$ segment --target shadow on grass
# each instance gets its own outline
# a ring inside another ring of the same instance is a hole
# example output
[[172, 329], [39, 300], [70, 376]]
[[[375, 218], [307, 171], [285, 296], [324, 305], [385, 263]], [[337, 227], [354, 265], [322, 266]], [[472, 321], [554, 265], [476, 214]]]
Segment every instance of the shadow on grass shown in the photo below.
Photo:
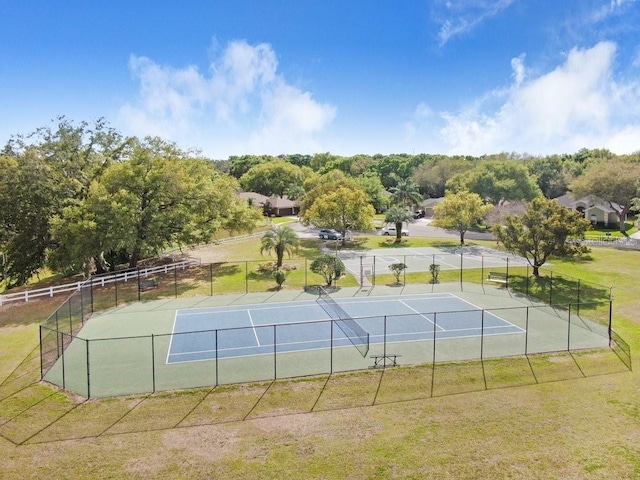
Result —
[[626, 372], [630, 371], [610, 348], [590, 350], [448, 363], [400, 366], [288, 379], [280, 379], [251, 383], [226, 385], [178, 391], [89, 400], [71, 397], [43, 384], [31, 380], [0, 400], [4, 418], [0, 423], [0, 435], [15, 445], [39, 444], [87, 438], [206, 425], [214, 425], [247, 420], [362, 407], [497, 389], [509, 388]]

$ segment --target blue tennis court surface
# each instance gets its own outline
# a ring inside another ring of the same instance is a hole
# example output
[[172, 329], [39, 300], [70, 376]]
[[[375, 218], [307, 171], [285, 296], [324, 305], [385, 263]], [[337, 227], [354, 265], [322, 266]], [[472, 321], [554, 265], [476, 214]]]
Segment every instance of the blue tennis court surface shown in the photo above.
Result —
[[[274, 353], [300, 351], [352, 345], [349, 339], [319, 304], [314, 301], [186, 309], [177, 311], [167, 359], [167, 363], [176, 363]], [[385, 336], [387, 343], [420, 341], [437, 339], [525, 333], [523, 329], [452, 294], [427, 294], [414, 296], [388, 297], [339, 298], [334, 300], [369, 334], [370, 344], [383, 343]]]

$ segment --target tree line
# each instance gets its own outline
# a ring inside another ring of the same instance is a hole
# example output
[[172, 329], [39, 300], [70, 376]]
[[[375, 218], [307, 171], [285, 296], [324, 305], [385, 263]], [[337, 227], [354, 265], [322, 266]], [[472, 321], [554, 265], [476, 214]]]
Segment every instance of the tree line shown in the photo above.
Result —
[[[23, 284], [44, 266], [61, 273], [104, 271], [124, 262], [134, 268], [140, 259], [157, 253], [166, 247], [208, 242], [219, 231], [247, 232], [253, 230], [262, 214], [259, 209], [235, 195], [241, 190], [298, 201], [302, 222], [342, 230], [371, 230], [374, 213], [384, 213], [387, 222], [396, 224], [397, 242], [401, 237], [402, 224], [412, 219], [412, 210], [425, 198], [457, 195], [459, 204], [466, 206], [478, 203], [480, 214], [468, 215], [472, 224], [492, 210], [523, 214], [512, 206], [531, 203], [536, 198], [552, 199], [571, 191], [576, 198], [591, 194], [605, 200], [622, 218], [633, 208], [639, 208], [640, 154], [621, 156], [602, 149], [584, 150], [571, 154], [538, 157], [507, 153], [479, 157], [414, 154], [336, 156], [328, 153], [271, 156], [263, 155], [232, 156], [225, 160], [205, 158], [198, 151], [186, 151], [160, 138], [125, 137], [103, 120], [76, 124], [62, 117], [26, 136], [12, 136], [0, 153], [0, 279], [7, 287]], [[494, 217], [494, 223], [506, 224], [508, 215]], [[439, 216], [443, 227], [445, 223], [450, 214]], [[472, 201], [463, 195], [476, 194]]]

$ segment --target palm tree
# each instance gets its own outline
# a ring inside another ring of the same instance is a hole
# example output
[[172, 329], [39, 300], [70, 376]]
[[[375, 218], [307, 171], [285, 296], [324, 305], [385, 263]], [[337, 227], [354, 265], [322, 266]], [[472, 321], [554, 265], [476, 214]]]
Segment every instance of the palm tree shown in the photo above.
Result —
[[297, 248], [299, 244], [299, 240], [296, 233], [291, 227], [285, 226], [278, 227], [274, 226], [264, 234], [261, 240], [261, 246], [260, 253], [267, 252], [270, 254], [274, 250], [277, 258], [276, 269], [278, 269], [282, 266], [284, 254], [287, 253], [290, 257]]
[[399, 203], [404, 207], [420, 204], [423, 198], [419, 191], [419, 186], [410, 178], [401, 178], [396, 175], [394, 175], [396, 179], [396, 186], [389, 189], [395, 201]]
[[413, 214], [403, 206], [395, 205], [390, 207], [387, 211], [385, 215], [385, 222], [390, 223], [394, 223], [396, 228], [396, 238], [395, 243], [400, 243], [402, 234], [402, 225], [406, 222], [413, 221]]

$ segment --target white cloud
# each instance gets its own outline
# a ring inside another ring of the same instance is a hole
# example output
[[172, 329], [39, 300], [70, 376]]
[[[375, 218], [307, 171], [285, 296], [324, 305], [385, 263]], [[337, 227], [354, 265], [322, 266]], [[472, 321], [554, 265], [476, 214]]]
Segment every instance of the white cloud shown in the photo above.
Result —
[[510, 6], [516, 0], [460, 0], [453, 2], [448, 0], [443, 4], [440, 2], [441, 7], [439, 12], [435, 13], [436, 21], [442, 24], [438, 33], [438, 38], [440, 46], [444, 45], [452, 38], [456, 36], [466, 34], [484, 22], [498, 14]]
[[515, 80], [515, 83], [518, 87], [522, 83], [525, 77], [525, 63], [524, 65], [525, 54], [521, 54], [520, 56], [512, 59], [511, 61], [511, 65], [513, 72], [513, 76]]
[[438, 140], [442, 149], [448, 153], [471, 154], [477, 155], [507, 151], [537, 154], [571, 152], [584, 148], [604, 147], [618, 153], [628, 153], [640, 150], [640, 82], [637, 78], [625, 83], [614, 80], [613, 69], [617, 45], [610, 42], [602, 42], [589, 49], [574, 49], [569, 52], [564, 63], [547, 73], [534, 78], [525, 78], [524, 56], [512, 60], [514, 83], [508, 88], [491, 92], [459, 112], [439, 112], [442, 123]]
[[223, 158], [230, 154], [249, 153], [249, 148], [256, 153], [288, 153], [282, 149], [287, 146], [300, 153], [316, 146], [315, 135], [323, 131], [335, 118], [336, 110], [334, 106], [317, 102], [310, 93], [291, 85], [279, 74], [277, 57], [270, 45], [262, 44], [252, 46], [242, 40], [228, 44], [219, 57], [210, 64], [208, 73], [202, 73], [194, 66], [179, 68], [159, 65], [149, 58], [132, 56], [128, 65], [133, 76], [140, 84], [137, 100], [121, 106], [120, 118], [135, 135], [157, 135], [204, 149], [208, 154]]

